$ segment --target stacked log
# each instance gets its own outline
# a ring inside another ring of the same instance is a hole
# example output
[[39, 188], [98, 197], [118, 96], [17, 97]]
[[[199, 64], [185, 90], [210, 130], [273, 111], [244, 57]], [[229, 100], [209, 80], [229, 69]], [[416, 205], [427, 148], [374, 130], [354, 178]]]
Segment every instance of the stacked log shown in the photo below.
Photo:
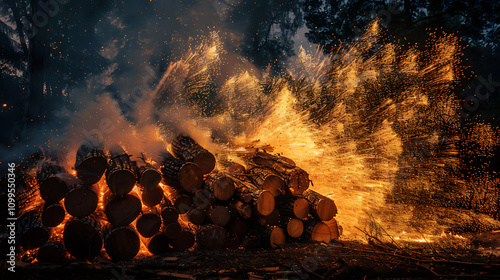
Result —
[[[335, 219], [338, 210], [333, 200], [309, 188], [309, 175], [288, 158], [257, 151], [249, 157], [237, 161], [248, 163], [247, 167], [236, 163], [222, 164], [228, 168], [214, 169], [215, 157], [191, 138], [183, 136], [177, 137], [172, 146], [173, 154], [165, 152], [158, 167], [142, 158], [135, 162], [130, 160], [130, 156], [120, 147], [112, 148], [107, 156], [100, 147], [83, 146], [79, 148], [75, 165], [77, 177], [68, 174], [64, 168], [55, 162], [45, 161], [37, 173], [38, 188], [28, 180], [24, 183], [31, 196], [24, 201], [33, 202], [33, 194], [43, 199], [35, 199], [37, 204], [23, 209], [23, 214], [19, 219], [18, 234], [19, 244], [24, 251], [38, 248], [37, 255], [39, 262], [57, 263], [64, 259], [66, 253], [79, 260], [92, 261], [100, 254], [103, 248], [112, 261], [126, 261], [132, 259], [138, 254], [142, 242], [151, 254], [159, 255], [169, 252], [181, 252], [197, 248], [216, 250], [227, 248], [252, 248], [261, 247], [278, 248], [287, 242], [297, 242], [303, 240], [326, 242], [339, 238], [342, 230]], [[104, 174], [107, 187], [94, 183]], [[62, 241], [57, 238], [62, 228]], [[110, 160], [104, 165], [102, 158]], [[66, 220], [66, 212], [70, 218]]]

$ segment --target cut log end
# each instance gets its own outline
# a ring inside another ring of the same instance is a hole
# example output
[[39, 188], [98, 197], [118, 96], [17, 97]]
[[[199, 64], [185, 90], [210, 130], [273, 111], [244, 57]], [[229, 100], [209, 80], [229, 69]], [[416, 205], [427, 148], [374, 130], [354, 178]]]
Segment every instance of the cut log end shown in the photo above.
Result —
[[172, 246], [175, 251], [181, 252], [186, 251], [195, 245], [195, 238], [194, 234], [189, 231], [183, 230], [179, 233], [179, 234], [172, 242]]
[[107, 167], [107, 159], [104, 157], [92, 157], [87, 159], [82, 162], [75, 168], [76, 170], [77, 176], [83, 183], [91, 185], [97, 183], [101, 178], [105, 171]]
[[112, 229], [106, 236], [104, 247], [105, 247], [107, 253], [113, 261], [125, 261], [130, 260], [136, 256], [139, 251], [140, 247], [140, 240], [138, 235], [133, 228], [126, 226], [128, 227], [120, 227]]
[[285, 232], [282, 228], [278, 227], [276, 227], [271, 231], [270, 238], [270, 243], [272, 248], [276, 248], [281, 246], [285, 244], [286, 242], [286, 236]]
[[303, 219], [307, 217], [310, 211], [310, 207], [309, 203], [306, 199], [302, 198], [297, 198], [294, 203], [293, 210], [295, 216], [300, 219]]
[[181, 234], [182, 228], [182, 226], [178, 223], [180, 222], [172, 222], [165, 226], [163, 232], [165, 236], [171, 239], [175, 239], [176, 238]]
[[216, 159], [214, 155], [207, 151], [206, 152], [202, 152], [197, 155], [193, 160], [194, 163], [198, 165], [203, 173], [203, 174], [207, 174], [211, 172], [215, 167], [216, 163]]
[[142, 173], [141, 174], [140, 178], [138, 181], [139, 185], [146, 189], [147, 190], [152, 190], [156, 188], [161, 181], [162, 179], [161, 173], [155, 170], [147, 170]]
[[135, 220], [140, 213], [142, 209], [142, 205], [140, 199], [134, 195], [128, 194], [124, 196], [114, 196], [105, 207], [105, 213], [108, 220], [112, 225], [117, 226], [126, 226], [130, 224], [134, 220]]
[[160, 231], [162, 221], [159, 215], [152, 213], [147, 213], [138, 218], [136, 224], [136, 228], [139, 233], [142, 236], [148, 238], [153, 236]]
[[68, 222], [65, 227], [63, 237], [64, 244], [68, 252], [77, 259], [92, 261], [98, 256], [101, 250], [103, 243], [100, 227], [94, 222], [90, 222], [86, 220], [75, 219]]
[[309, 188], [309, 186], [310, 182], [308, 173], [303, 170], [299, 168], [296, 168], [292, 173], [290, 176], [288, 186], [290, 191], [293, 195], [298, 196], [302, 195], [303, 192]]
[[319, 218], [323, 221], [327, 221], [332, 219], [336, 214], [337, 213], [337, 209], [335, 204], [334, 201], [326, 197], [320, 201], [317, 207], [317, 214]]
[[152, 237], [149, 241], [147, 247], [150, 253], [154, 255], [160, 255], [170, 251], [170, 239], [166, 236], [163, 234], [159, 233]]
[[210, 209], [208, 215], [210, 220], [215, 224], [222, 227], [226, 226], [229, 223], [231, 216], [230, 212], [228, 208], [224, 206], [219, 205]]
[[186, 214], [189, 221], [195, 225], [201, 225], [205, 224], [207, 216], [206, 211], [205, 211], [201, 209], [193, 208]]
[[164, 206], [161, 211], [161, 215], [164, 225], [177, 221], [179, 217], [178, 211], [172, 206]]
[[40, 190], [40, 197], [48, 203], [53, 203], [58, 202], [63, 199], [68, 189], [66, 183], [55, 176], [53, 176], [41, 182], [39, 186]]
[[222, 201], [224, 201], [228, 200], [233, 197], [235, 190], [234, 182], [229, 178], [227, 177], [222, 177], [218, 179], [217, 179], [210, 183], [212, 185], [214, 196], [218, 199]]
[[300, 219], [296, 218], [292, 218], [287, 224], [287, 234], [293, 238], [297, 238], [301, 236], [304, 230], [304, 226], [302, 221]]
[[37, 256], [36, 254], [37, 260], [38, 262], [43, 263], [57, 264], [63, 262], [65, 258], [65, 251], [63, 245], [60, 243], [53, 242], [49, 242], [40, 247], [37, 251]]
[[283, 193], [283, 188], [285, 184], [285, 182], [279, 176], [273, 175], [269, 175], [265, 180], [261, 187], [263, 190], [267, 190], [271, 192], [272, 193], [274, 197], [278, 197], [282, 195]]
[[106, 181], [109, 188], [115, 195], [124, 195], [129, 193], [133, 188], [136, 182], [135, 174], [132, 171], [124, 169], [126, 170], [119, 170], [112, 173], [107, 177]]
[[205, 230], [204, 230], [199, 239], [202, 247], [211, 250], [223, 249], [225, 247], [225, 243], [227, 238], [227, 233], [226, 229], [223, 228], [218, 226], [212, 226]]
[[316, 241], [321, 241], [327, 243], [331, 242], [331, 233], [329, 228], [328, 225], [322, 222], [318, 222], [314, 227], [311, 236], [311, 240]]
[[271, 214], [275, 207], [275, 202], [274, 195], [269, 191], [263, 191], [258, 198], [256, 202], [257, 206], [257, 210], [260, 214], [265, 216]]
[[62, 223], [65, 217], [66, 212], [64, 208], [61, 204], [57, 203], [53, 204], [51, 204], [44, 207], [41, 217], [44, 226], [51, 227], [55, 227]]
[[189, 192], [193, 192], [196, 190], [201, 188], [203, 183], [203, 173], [201, 169], [196, 164], [192, 163], [186, 163], [181, 168], [178, 175], [178, 179], [180, 184], [183, 189]]
[[80, 186], [70, 190], [66, 197], [64, 201], [65, 207], [68, 213], [73, 216], [78, 218], [82, 218], [91, 214], [97, 209], [98, 203], [98, 196], [96, 192], [91, 188], [87, 186]]
[[152, 207], [159, 204], [162, 200], [164, 196], [163, 190], [157, 183], [157, 186], [151, 189], [144, 189], [141, 196], [143, 204], [147, 206]]

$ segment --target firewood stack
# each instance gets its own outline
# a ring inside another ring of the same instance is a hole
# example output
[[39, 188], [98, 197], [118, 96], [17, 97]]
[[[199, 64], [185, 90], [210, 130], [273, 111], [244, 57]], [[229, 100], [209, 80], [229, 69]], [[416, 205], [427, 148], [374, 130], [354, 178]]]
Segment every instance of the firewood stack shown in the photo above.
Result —
[[20, 206], [22, 215], [19, 219], [18, 235], [19, 243], [25, 251], [35, 251], [39, 262], [60, 262], [67, 258], [66, 253], [79, 260], [94, 261], [103, 249], [113, 261], [125, 261], [135, 258], [142, 249], [147, 249], [152, 255], [197, 248], [210, 250], [243, 248], [278, 247], [285, 243], [309, 240], [328, 242], [339, 237], [341, 228], [334, 219], [337, 209], [334, 201], [308, 188], [310, 184], [309, 175], [290, 159], [258, 150], [245, 154], [242, 159], [246, 166], [235, 163], [226, 163], [224, 168], [216, 168], [216, 157], [188, 136], [180, 135], [172, 141], [171, 152], [166, 151], [159, 156], [158, 164], [142, 155], [134, 160], [120, 146], [115, 146], [106, 153], [101, 146], [86, 144], [78, 148], [75, 166], [75, 177], [55, 161], [41, 161], [36, 175], [38, 192], [29, 192], [40, 196], [44, 202], [35, 207]]

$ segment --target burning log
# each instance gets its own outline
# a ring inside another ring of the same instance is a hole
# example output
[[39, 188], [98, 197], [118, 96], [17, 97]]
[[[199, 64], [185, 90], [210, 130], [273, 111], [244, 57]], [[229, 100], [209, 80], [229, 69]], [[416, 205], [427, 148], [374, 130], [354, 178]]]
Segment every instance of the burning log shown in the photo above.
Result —
[[211, 222], [216, 225], [223, 227], [227, 225], [229, 223], [231, 216], [229, 209], [227, 207], [220, 205], [214, 205], [209, 208], [208, 212], [208, 216]]
[[179, 216], [178, 212], [175, 207], [168, 202], [169, 203], [164, 204], [161, 209], [161, 215], [163, 223], [164, 224], [168, 224], [172, 222], [174, 222], [178, 220]]
[[207, 189], [214, 194], [215, 198], [222, 201], [228, 200], [233, 197], [235, 190], [234, 182], [230, 177], [226, 176], [224, 172], [218, 172], [212, 177], [207, 180]]
[[91, 214], [97, 209], [99, 197], [98, 196], [98, 191], [95, 186], [91, 185], [74, 184], [69, 187], [68, 193], [65, 198], [64, 203], [66, 209], [69, 214], [73, 216], [78, 218], [82, 218]]
[[65, 260], [66, 252], [63, 243], [62, 245], [62, 240], [56, 238], [52, 238], [51, 240], [40, 247], [37, 251], [36, 256], [37, 260], [41, 263], [45, 263], [56, 264], [61, 263]]
[[161, 218], [159, 214], [154, 208], [146, 212], [145, 210], [144, 212], [137, 220], [136, 224], [136, 228], [140, 235], [147, 238], [148, 238], [153, 236], [160, 231], [161, 225], [162, 227], [162, 222]]
[[268, 153], [264, 151], [265, 152], [256, 151], [254, 155], [249, 159], [249, 165], [266, 167], [277, 171], [283, 173], [287, 171], [296, 167], [296, 165], [294, 161], [288, 158], [282, 156], [274, 155]]
[[335, 204], [333, 200], [322, 195], [312, 190], [308, 190], [303, 193], [303, 197], [311, 204], [311, 210], [312, 214], [318, 217], [323, 221], [327, 221], [332, 219], [337, 213], [337, 209]]
[[105, 171], [107, 167], [107, 159], [102, 148], [98, 146], [89, 143], [85, 144], [82, 144], [77, 151], [76, 156], [75, 169], [78, 177], [83, 183], [88, 185], [92, 185], [98, 182], [101, 178]]
[[62, 223], [64, 220], [66, 213], [65, 209], [64, 208], [61, 203], [57, 203], [49, 204], [45, 203], [43, 209], [41, 217], [44, 226], [49, 227], [55, 227]]
[[310, 220], [306, 222], [306, 225], [304, 231], [304, 235], [306, 239], [309, 239], [315, 241], [321, 241], [327, 243], [331, 242], [331, 234], [330, 229], [327, 224], [321, 221], [314, 220]]
[[40, 170], [37, 175], [37, 179], [39, 186], [41, 198], [48, 203], [53, 203], [58, 202], [64, 198], [68, 190], [68, 187], [75, 184], [81, 184], [81, 181], [72, 175], [65, 173], [64, 168], [55, 164], [49, 162], [45, 162]]
[[211, 225], [207, 225], [199, 227], [195, 229], [196, 236], [200, 246], [206, 249], [211, 250], [223, 249], [225, 247], [225, 243], [227, 238], [227, 230], [222, 227], [213, 224]]
[[216, 160], [214, 155], [202, 147], [197, 143], [189, 136], [179, 135], [173, 140], [172, 145], [172, 151], [175, 156], [186, 161], [193, 162], [199, 166], [204, 174], [208, 174], [215, 168]]
[[104, 245], [106, 252], [110, 257], [114, 261], [126, 261], [131, 259], [135, 257], [139, 251], [140, 247], [140, 239], [136, 231], [132, 227], [128, 226], [115, 227], [108, 225], [105, 230], [104, 239]]
[[105, 203], [105, 209], [104, 211], [107, 218], [108, 222], [115, 226], [126, 226], [128, 225], [137, 218], [141, 211], [142, 207], [141, 201], [135, 193], [127, 194], [123, 196], [119, 196], [108, 193], [104, 199]]
[[252, 211], [252, 207], [249, 205], [238, 200], [236, 200], [231, 203], [231, 207], [232, 211], [230, 212], [235, 212], [239, 214], [239, 216], [240, 216], [245, 219], [249, 219], [251, 217]]
[[246, 170], [244, 166], [238, 163], [232, 163], [227, 170], [228, 173], [232, 175], [242, 175], [244, 174]]
[[144, 241], [144, 243], [148, 249], [151, 254], [156, 255], [160, 255], [165, 253], [171, 250], [170, 245], [171, 238], [170, 240], [165, 234], [161, 233], [157, 233], [152, 237]]
[[179, 222], [175, 221], [165, 225], [162, 231], [164, 235], [170, 239], [174, 239], [178, 237], [181, 233], [182, 229], [182, 227]]
[[167, 194], [166, 195], [167, 198], [176, 209], [179, 214], [184, 214], [188, 212], [192, 207], [193, 205], [193, 201], [191, 197], [182, 193], [178, 190], [169, 186], [165, 185], [164, 187]]
[[136, 163], [137, 167], [138, 180], [137, 181], [140, 186], [146, 190], [152, 190], [156, 188], [162, 179], [161, 173], [151, 164], [147, 162], [143, 159], [139, 159]]
[[264, 168], [260, 168], [256, 167], [249, 170], [252, 175], [251, 178], [254, 184], [261, 189], [269, 191], [273, 194], [274, 197], [278, 197], [285, 193], [284, 188], [285, 184], [284, 180], [280, 177], [278, 173], [270, 169]]
[[164, 193], [162, 188], [158, 185], [157, 186], [151, 189], [145, 189], [147, 188], [142, 189], [142, 196], [141, 194], [143, 204], [150, 207], [153, 207], [159, 204], [162, 200], [164, 196]]
[[298, 196], [302, 195], [304, 191], [306, 191], [309, 187], [310, 182], [308, 173], [302, 169], [298, 167], [295, 167], [295, 168], [284, 173], [284, 177], [287, 178], [288, 183], [287, 185], [289, 190], [293, 195]]
[[109, 165], [106, 171], [106, 181], [109, 189], [113, 194], [118, 195], [124, 195], [129, 193], [133, 188], [136, 182], [136, 176], [135, 167], [130, 160], [129, 156], [120, 146], [115, 146], [110, 152], [111, 156], [110, 160]]
[[90, 216], [83, 218], [74, 218], [67, 222], [64, 229], [63, 237], [63, 241], [68, 253], [77, 259], [91, 261], [95, 259], [99, 254], [102, 248], [103, 242], [102, 227], [101, 222], [94, 217]]
[[215, 202], [216, 200], [214, 194], [206, 189], [202, 189], [196, 191], [193, 196], [193, 207], [203, 210], [207, 210], [211, 204]]
[[50, 236], [50, 232], [48, 228], [44, 226], [42, 221], [40, 212], [37, 210], [32, 210], [25, 213], [19, 218], [16, 229], [17, 233], [16, 234], [18, 238], [18, 243], [23, 249], [28, 250], [38, 248], [44, 244], [48, 241]]
[[195, 235], [190, 231], [186, 230], [182, 230], [178, 236], [172, 240], [171, 244], [174, 250], [178, 252], [181, 252], [186, 251], [195, 245]]
[[184, 190], [188, 192], [193, 192], [196, 190], [201, 188], [203, 183], [203, 173], [199, 166], [194, 163], [179, 159], [175, 158], [170, 153], [166, 152], [162, 154], [163, 166], [161, 170], [163, 177], [167, 183], [170, 186]]

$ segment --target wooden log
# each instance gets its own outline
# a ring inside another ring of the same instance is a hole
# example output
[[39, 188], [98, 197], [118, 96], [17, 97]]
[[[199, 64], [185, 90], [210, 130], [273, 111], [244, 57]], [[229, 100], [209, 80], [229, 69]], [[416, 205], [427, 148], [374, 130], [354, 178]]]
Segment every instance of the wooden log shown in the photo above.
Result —
[[107, 159], [102, 147], [94, 145], [90, 143], [83, 143], [78, 149], [76, 155], [75, 169], [78, 177], [83, 183], [88, 185], [92, 185], [98, 182], [101, 178], [105, 171], [107, 167]]
[[178, 190], [167, 185], [163, 185], [164, 189], [165, 196], [176, 209], [179, 214], [184, 214], [188, 212], [189, 210], [193, 208], [193, 201], [191, 197], [185, 194], [184, 194]]
[[[265, 216], [270, 214], [274, 210], [275, 206], [275, 199], [273, 194], [269, 191], [260, 189], [255, 185], [238, 179], [231, 175], [231, 178], [235, 184], [236, 188], [236, 196], [243, 202], [247, 201], [248, 194], [251, 198], [249, 202], [255, 207], [258, 213]], [[244, 187], [244, 192], [242, 191]]]
[[267, 190], [271, 192], [274, 197], [278, 197], [285, 193], [285, 182], [278, 173], [270, 169], [264, 168], [260, 168], [256, 167], [249, 170], [252, 175], [251, 178], [254, 184], [259, 188], [263, 190]]
[[68, 192], [65, 198], [64, 203], [66, 209], [69, 214], [75, 217], [82, 218], [86, 216], [91, 215], [97, 208], [99, 199], [98, 195], [98, 191], [96, 187], [92, 185], [73, 184], [69, 188]]
[[160, 215], [156, 209], [149, 209], [148, 211], [144, 211], [139, 217], [136, 222], [136, 228], [139, 234], [144, 237], [148, 238], [153, 236], [160, 231], [162, 224], [162, 220]]
[[227, 172], [232, 175], [242, 175], [245, 173], [246, 169], [244, 166], [238, 163], [233, 163], [227, 168]]
[[223, 227], [225, 226], [229, 223], [231, 216], [230, 212], [228, 208], [228, 207], [220, 205], [214, 205], [209, 208], [208, 213], [208, 217], [213, 224]]
[[202, 225], [206, 223], [207, 219], [207, 214], [205, 210], [197, 208], [194, 208], [190, 210], [185, 214], [182, 216], [184, 216], [183, 219], [195, 225]]
[[271, 226], [267, 225], [263, 226], [257, 224], [252, 228], [251, 232], [255, 236], [259, 237], [263, 246], [275, 248], [282, 246], [286, 243], [286, 233], [284, 229], [278, 226]]
[[309, 176], [307, 172], [302, 169], [298, 167], [295, 167], [295, 168], [284, 173], [284, 177], [286, 178], [288, 189], [290, 193], [296, 196], [300, 196], [301, 195], [309, 188], [310, 182]]
[[140, 248], [140, 239], [138, 234], [133, 228], [129, 226], [125, 226], [115, 227], [109, 224], [104, 231], [104, 247], [109, 257], [114, 261], [125, 261], [133, 259], [138, 253]]
[[227, 238], [227, 230], [217, 225], [205, 225], [195, 229], [197, 240], [201, 247], [209, 250], [213, 250], [222, 249], [225, 247], [225, 243]]
[[328, 227], [330, 231], [332, 240], [338, 240], [341, 234], [341, 230], [339, 227], [338, 223], [334, 217], [332, 220], [327, 221], [323, 221]]
[[215, 168], [216, 160], [214, 155], [202, 147], [191, 138], [190, 136], [180, 135], [175, 138], [171, 144], [173, 154], [177, 157], [186, 161], [193, 162], [197, 164], [201, 169], [204, 174], [208, 174]]
[[72, 175], [66, 173], [64, 168], [51, 162], [44, 162], [40, 170], [37, 174], [37, 179], [40, 191], [40, 197], [48, 203], [53, 203], [58, 202], [64, 198], [68, 190], [68, 186], [79, 183], [81, 181]]
[[115, 226], [126, 226], [128, 225], [137, 218], [141, 211], [142, 207], [141, 201], [135, 193], [126, 194], [122, 196], [119, 196], [109, 193], [106, 194], [104, 199], [105, 207], [104, 211], [107, 218], [108, 222]]
[[234, 213], [232, 212], [238, 213], [239, 216], [245, 219], [249, 219], [251, 217], [252, 213], [252, 207], [249, 205], [238, 200], [234, 200], [231, 204], [231, 213]]
[[148, 239], [144, 242], [150, 253], [154, 255], [160, 255], [168, 252], [172, 250], [171, 249], [170, 245], [171, 239], [167, 237], [164, 233], [156, 233], [152, 238]]
[[269, 242], [271, 247], [274, 248], [280, 247], [286, 243], [286, 236], [285, 232], [282, 228], [278, 227], [274, 227], [271, 232], [269, 236]]
[[249, 161], [249, 165], [269, 168], [275, 170], [280, 173], [283, 173], [287, 171], [296, 167], [295, 162], [288, 158], [277, 155], [273, 155], [266, 152], [257, 151]]
[[174, 251], [181, 252], [187, 251], [195, 245], [195, 235], [190, 231], [186, 230], [182, 230], [177, 237], [172, 240], [171, 243], [174, 250]]
[[150, 163], [147, 162], [143, 159], [136, 160], [138, 178], [137, 183], [143, 188], [147, 190], [152, 190], [156, 188], [161, 181], [162, 177], [160, 171], [154, 166]]
[[223, 172], [219, 172], [213, 175], [212, 175], [207, 179], [206, 183], [206, 189], [214, 194], [215, 198], [219, 200], [224, 201], [228, 200], [233, 197], [235, 190], [234, 181]]
[[162, 188], [158, 185], [152, 189], [148, 189], [144, 188], [141, 191], [141, 195], [143, 204], [149, 207], [153, 207], [157, 205], [161, 202], [164, 197], [164, 193]]
[[182, 227], [179, 222], [175, 221], [165, 225], [162, 231], [163, 234], [170, 239], [174, 239], [178, 237], [181, 233], [182, 229]]
[[83, 218], [74, 218], [67, 222], [65, 225], [63, 236], [63, 242], [69, 254], [79, 260], [93, 261], [98, 256], [101, 251], [103, 243], [102, 224], [96, 217], [90, 216]]
[[295, 217], [283, 217], [281, 223], [282, 223], [282, 227], [286, 229], [287, 234], [293, 239], [297, 239], [298, 238], [303, 234], [304, 230], [304, 226], [303, 221]]
[[309, 215], [310, 211], [310, 206], [308, 201], [304, 198], [298, 198], [292, 195], [288, 194], [277, 199], [277, 206], [281, 213], [286, 216], [294, 216], [300, 219], [304, 219]]
[[179, 216], [177, 209], [172, 205], [169, 202], [168, 204], [164, 204], [161, 208], [161, 214], [162, 220], [165, 225], [178, 220]]
[[49, 227], [55, 227], [62, 223], [64, 220], [66, 213], [66, 212], [62, 204], [58, 202], [59, 203], [55, 203], [49, 204], [45, 203], [42, 213], [41, 218], [44, 226]]
[[133, 188], [136, 182], [136, 172], [135, 167], [130, 160], [130, 158], [121, 147], [117, 146], [110, 150], [111, 157], [106, 172], [106, 182], [110, 191], [116, 195], [124, 195], [129, 193]]
[[316, 216], [323, 221], [327, 221], [332, 219], [337, 213], [337, 208], [333, 200], [322, 195], [312, 190], [307, 190], [303, 193], [303, 197], [312, 205], [310, 210], [312, 214]]
[[213, 193], [204, 188], [204, 189], [199, 190], [195, 191], [194, 195], [193, 196], [193, 207], [199, 209], [203, 210], [207, 210], [211, 204], [213, 204], [216, 200], [216, 199]]
[[171, 186], [189, 192], [193, 192], [202, 187], [203, 181], [203, 173], [201, 169], [194, 163], [179, 159], [175, 158], [168, 152], [164, 152], [161, 156], [163, 161], [163, 166], [161, 169], [161, 171], [166, 183]]
[[39, 263], [60, 264], [65, 260], [66, 255], [66, 251], [61, 239], [57, 238], [51, 238], [48, 242], [43, 245], [37, 250], [36, 255], [37, 260]]
[[44, 226], [41, 218], [41, 214], [39, 209], [34, 209], [36, 210], [31, 210], [25, 213], [18, 219], [16, 227], [16, 231], [17, 243], [25, 250], [30, 250], [38, 248], [44, 244], [48, 241], [50, 236], [50, 232], [48, 228]]
[[306, 240], [321, 241], [327, 243], [331, 242], [331, 233], [329, 228], [328, 225], [321, 221], [315, 220], [310, 220], [306, 222], [306, 225], [304, 231], [304, 236]]

